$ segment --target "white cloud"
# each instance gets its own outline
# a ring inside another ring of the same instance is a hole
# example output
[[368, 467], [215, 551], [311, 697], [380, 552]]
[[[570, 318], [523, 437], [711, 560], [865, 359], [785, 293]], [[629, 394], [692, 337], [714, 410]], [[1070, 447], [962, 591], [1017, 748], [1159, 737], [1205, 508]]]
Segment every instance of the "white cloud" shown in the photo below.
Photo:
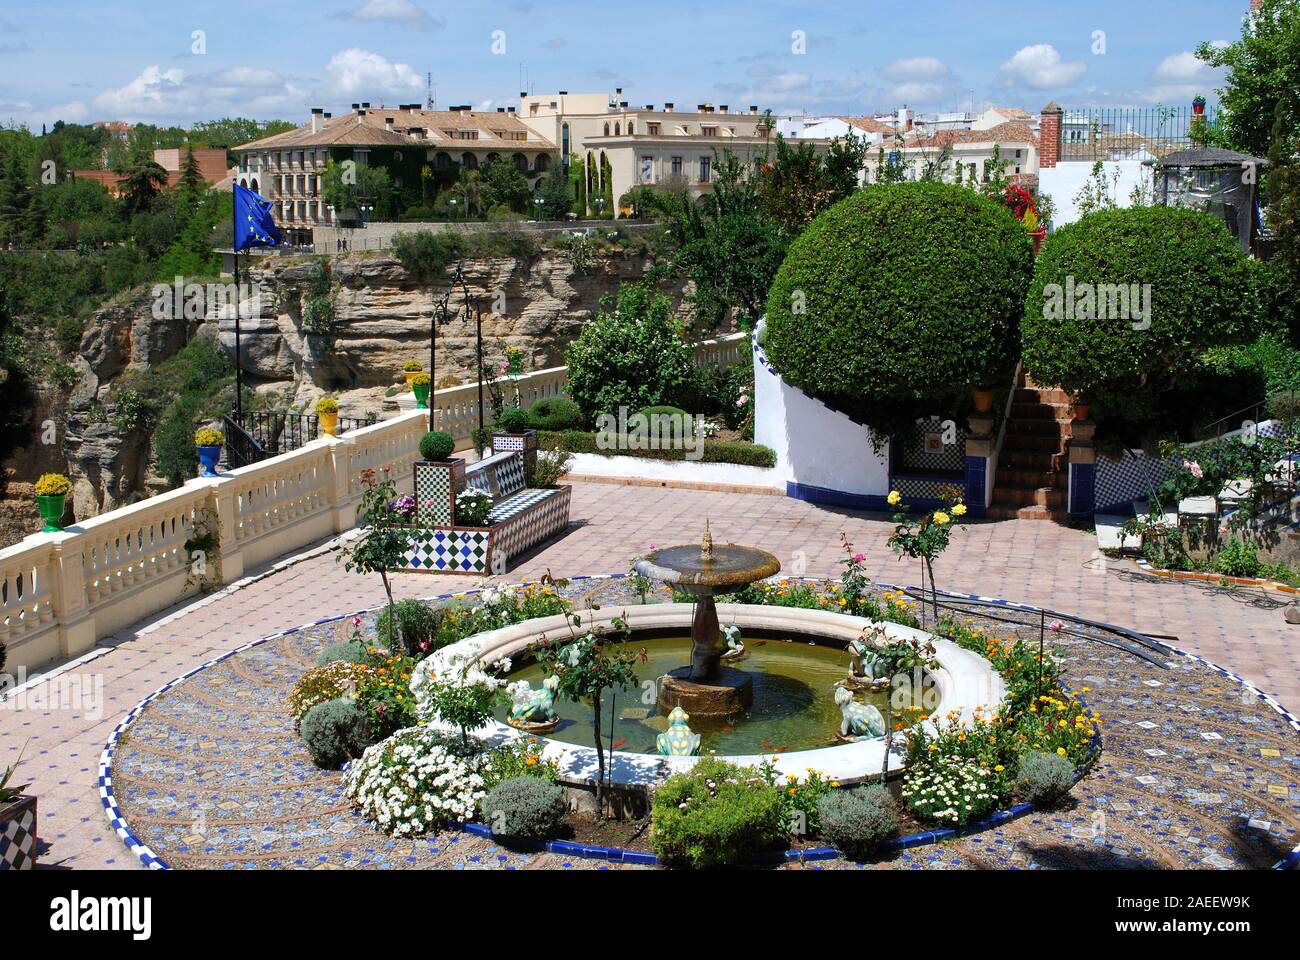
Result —
[[444, 21], [434, 18], [410, 0], [369, 0], [355, 9], [342, 11], [331, 15], [333, 18], [365, 23], [393, 23], [409, 29], [424, 30], [440, 29], [446, 25]]
[[163, 69], [158, 65], [149, 65], [127, 84], [102, 91], [91, 101], [97, 119], [183, 123], [229, 115], [293, 114], [300, 111], [305, 92], [269, 68], [242, 66], [230, 67], [211, 74], [188, 74], [180, 68]]
[[38, 131], [43, 124], [49, 126], [60, 120], [71, 123], [83, 122], [88, 118], [89, 112], [87, 105], [80, 101], [71, 101], [46, 107], [38, 107], [28, 101], [0, 100], [0, 124], [14, 123], [25, 126], [31, 130]]
[[[1188, 102], [1197, 95], [1210, 96], [1224, 83], [1224, 71], [1207, 64], [1190, 51], [1183, 51], [1165, 57], [1152, 72], [1152, 85], [1137, 95], [1140, 100], [1152, 103], [1169, 103], [1180, 104]], [[1211, 46], [1226, 46], [1226, 41], [1214, 41]]]
[[423, 92], [425, 86], [423, 78], [409, 65], [390, 61], [378, 54], [358, 48], [351, 48], [335, 53], [325, 68], [334, 92], [344, 95], [363, 94], [373, 96], [392, 93], [400, 95]]
[[1088, 67], [1082, 62], [1064, 62], [1057, 50], [1050, 44], [1036, 44], [1021, 48], [1001, 66], [1000, 75], [1004, 82], [1015, 85], [1020, 85], [1038, 90], [1044, 90], [1068, 85], [1080, 79]]
[[880, 69], [881, 75], [887, 79], [900, 82], [915, 81], [934, 81], [949, 76], [950, 70], [942, 60], [934, 57], [923, 56], [897, 60]]
[[914, 81], [899, 84], [889, 90], [886, 95], [888, 101], [911, 106], [930, 105], [942, 99], [948, 90], [944, 84]]

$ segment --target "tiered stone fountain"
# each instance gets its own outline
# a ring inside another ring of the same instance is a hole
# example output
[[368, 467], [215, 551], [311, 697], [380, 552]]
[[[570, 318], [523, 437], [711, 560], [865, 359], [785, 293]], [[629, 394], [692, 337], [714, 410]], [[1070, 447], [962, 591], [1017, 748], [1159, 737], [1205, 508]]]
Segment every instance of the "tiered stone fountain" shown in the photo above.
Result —
[[751, 583], [775, 575], [781, 568], [777, 558], [764, 550], [732, 544], [714, 546], [707, 524], [700, 544], [673, 546], [657, 550], [635, 563], [635, 570], [643, 576], [665, 582], [674, 590], [686, 593], [696, 598], [691, 632], [692, 646], [691, 664], [671, 671], [659, 680], [658, 708], [665, 716], [679, 706], [696, 722], [725, 722], [747, 713], [753, 702], [753, 680], [750, 674], [722, 664], [721, 657], [727, 651], [719, 625], [714, 596], [733, 592]]

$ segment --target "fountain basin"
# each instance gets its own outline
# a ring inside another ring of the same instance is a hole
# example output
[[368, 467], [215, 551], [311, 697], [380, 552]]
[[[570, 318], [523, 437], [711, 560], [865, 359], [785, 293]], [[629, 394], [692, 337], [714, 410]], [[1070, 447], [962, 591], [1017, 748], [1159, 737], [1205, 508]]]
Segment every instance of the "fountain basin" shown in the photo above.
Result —
[[[892, 638], [932, 639], [938, 665], [927, 673], [938, 697], [931, 715], [942, 717], [951, 711], [970, 724], [978, 707], [991, 713], [1003, 699], [1006, 686], [986, 660], [946, 639], [887, 622], [885, 631]], [[884, 737], [818, 748], [765, 755], [760, 752], [717, 755], [736, 764], [756, 767], [766, 759], [773, 761], [778, 775], [805, 776], [810, 767], [847, 786], [879, 776], [885, 760]], [[722, 604], [717, 609], [724, 622], [737, 624], [744, 631], [814, 639], [846, 648], [871, 621], [826, 611], [761, 605]], [[435, 653], [416, 667], [412, 685], [440, 669], [446, 658], [468, 654], [489, 663], [505, 657], [518, 657], [542, 639], [560, 643], [570, 635], [566, 617], [555, 615], [476, 635]], [[681, 635], [689, 633], [693, 616], [692, 605], [665, 603], [580, 611], [581, 631], [622, 617], [635, 634], [643, 631]], [[643, 793], [663, 782], [671, 773], [690, 769], [698, 760], [692, 757], [664, 757], [618, 750], [606, 755], [612, 784], [620, 790]], [[542, 736], [543, 755], [557, 762], [561, 781], [568, 787], [592, 790], [598, 769], [595, 749]], [[523, 734], [503, 723], [491, 720], [477, 734], [493, 744], [504, 743]], [[901, 746], [897, 742], [888, 764], [892, 775], [904, 769]], [[847, 676], [848, 653], [843, 656]]]

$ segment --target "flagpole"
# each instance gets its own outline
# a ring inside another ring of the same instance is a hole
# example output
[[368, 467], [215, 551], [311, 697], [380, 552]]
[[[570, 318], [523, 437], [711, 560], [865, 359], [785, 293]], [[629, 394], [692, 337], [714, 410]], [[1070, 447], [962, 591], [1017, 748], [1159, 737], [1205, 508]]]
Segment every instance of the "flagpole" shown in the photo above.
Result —
[[242, 427], [242, 382], [241, 333], [240, 315], [241, 311], [239, 252], [236, 240], [234, 254], [235, 318], [235, 348], [236, 382], [235, 415], [236, 422]]

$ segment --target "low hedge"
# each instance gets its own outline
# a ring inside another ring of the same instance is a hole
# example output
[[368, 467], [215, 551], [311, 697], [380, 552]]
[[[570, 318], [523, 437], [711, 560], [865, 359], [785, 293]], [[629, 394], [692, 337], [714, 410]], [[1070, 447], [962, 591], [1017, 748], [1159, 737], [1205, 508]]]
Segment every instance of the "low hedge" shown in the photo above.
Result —
[[[557, 442], [573, 453], [588, 453], [606, 456], [629, 456], [650, 459], [675, 461], [688, 459], [686, 449], [629, 449], [626, 444], [620, 442], [619, 449], [602, 449], [597, 444], [597, 434], [583, 431], [570, 430], [539, 432], [539, 444], [543, 447], [548, 447]], [[746, 441], [718, 441], [705, 439], [703, 443], [703, 456], [696, 462], [715, 463], [728, 463], [768, 468], [776, 466], [776, 454], [771, 448]]]

